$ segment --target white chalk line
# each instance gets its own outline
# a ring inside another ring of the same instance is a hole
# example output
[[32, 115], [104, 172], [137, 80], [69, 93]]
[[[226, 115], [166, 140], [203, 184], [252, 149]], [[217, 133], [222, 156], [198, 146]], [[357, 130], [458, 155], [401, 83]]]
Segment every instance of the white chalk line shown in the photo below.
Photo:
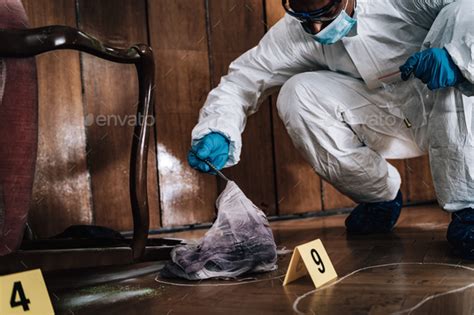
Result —
[[[393, 266], [406, 265], [435, 265], [452, 267], [465, 269], [470, 271], [474, 271], [474, 268], [469, 267], [467, 266], [444, 263], [434, 263], [412, 262], [403, 262], [399, 263], [392, 263], [370, 266], [358, 269], [348, 274], [334, 282], [320, 288], [312, 290], [298, 297], [293, 304], [293, 309], [296, 313], [301, 314], [305, 314], [298, 309], [298, 305], [301, 300], [314, 293], [322, 291], [327, 289], [343, 281], [349, 277], [355, 274], [365, 270], [385, 267]], [[471, 287], [474, 287], [474, 282], [470, 284], [463, 287], [432, 295], [425, 298], [413, 307], [393, 313], [393, 315], [398, 314], [410, 313], [421, 306], [428, 301], [436, 298], [441, 296], [463, 291]]]
[[284, 247], [280, 249], [277, 249], [277, 255], [284, 255], [292, 253], [294, 251], [291, 249], [286, 249], [286, 247]]
[[201, 284], [203, 283], [196, 284], [192, 284], [180, 283], [170, 282], [159, 279], [158, 280], [159, 276], [158, 275], [155, 279], [156, 282], [163, 284], [178, 286], [189, 287], [209, 287], [230, 286], [242, 285], [259, 282], [274, 280], [282, 278], [286, 275], [284, 274], [282, 275], [270, 278], [262, 279], [257, 279], [253, 280], [236, 282], [225, 283]]
[[393, 313], [391, 315], [402, 314], [406, 313], [410, 314], [416, 309], [420, 307], [425, 303], [430, 300], [437, 298], [441, 296], [448, 295], [454, 293], [460, 292], [472, 287], [474, 287], [474, 283], [472, 283], [468, 285], [457, 289], [455, 289], [441, 293], [430, 296], [424, 299], [413, 307], [411, 308], [400, 311]]

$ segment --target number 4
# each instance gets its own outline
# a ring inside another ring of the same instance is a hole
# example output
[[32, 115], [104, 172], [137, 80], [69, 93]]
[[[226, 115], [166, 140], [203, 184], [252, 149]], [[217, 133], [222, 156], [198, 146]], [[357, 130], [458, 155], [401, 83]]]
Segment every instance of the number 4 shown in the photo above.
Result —
[[[29, 308], [30, 300], [26, 298], [22, 285], [20, 281], [16, 281], [18, 282], [14, 282], [13, 287], [10, 303], [11, 308], [15, 308], [16, 307], [21, 306], [23, 307], [23, 311], [29, 311]], [[18, 302], [16, 298], [16, 297], [18, 293], [19, 300]]]

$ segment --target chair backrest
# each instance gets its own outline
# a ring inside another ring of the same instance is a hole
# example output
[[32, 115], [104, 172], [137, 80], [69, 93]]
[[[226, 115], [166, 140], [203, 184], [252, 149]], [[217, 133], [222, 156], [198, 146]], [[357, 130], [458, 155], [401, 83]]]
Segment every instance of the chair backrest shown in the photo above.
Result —
[[[18, 248], [21, 242], [31, 201], [37, 145], [38, 130], [37, 87], [36, 67], [34, 58], [19, 59], [5, 58], [0, 60], [0, 203], [3, 213], [0, 213], [0, 255], [8, 254]], [[23, 29], [27, 27], [27, 17], [20, 0], [0, 0], [0, 29]]]

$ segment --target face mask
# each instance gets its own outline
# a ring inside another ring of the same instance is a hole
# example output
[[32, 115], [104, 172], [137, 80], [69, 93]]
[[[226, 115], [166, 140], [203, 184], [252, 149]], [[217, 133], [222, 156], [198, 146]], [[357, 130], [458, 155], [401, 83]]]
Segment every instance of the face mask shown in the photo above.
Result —
[[340, 40], [348, 34], [354, 26], [356, 24], [357, 20], [349, 16], [346, 12], [348, 2], [347, 1], [346, 6], [336, 18], [327, 26], [323, 30], [316, 34], [312, 35], [313, 39], [324, 45], [328, 45], [333, 44]]

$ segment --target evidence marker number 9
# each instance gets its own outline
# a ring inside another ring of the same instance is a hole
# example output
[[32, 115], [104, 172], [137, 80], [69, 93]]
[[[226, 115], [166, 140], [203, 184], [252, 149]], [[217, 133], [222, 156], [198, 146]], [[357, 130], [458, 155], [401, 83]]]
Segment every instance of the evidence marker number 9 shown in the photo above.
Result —
[[313, 259], [313, 260], [318, 267], [318, 271], [321, 273], [324, 273], [325, 271], [325, 267], [323, 262], [319, 254], [316, 249], [312, 249], [311, 251], [311, 255]]

